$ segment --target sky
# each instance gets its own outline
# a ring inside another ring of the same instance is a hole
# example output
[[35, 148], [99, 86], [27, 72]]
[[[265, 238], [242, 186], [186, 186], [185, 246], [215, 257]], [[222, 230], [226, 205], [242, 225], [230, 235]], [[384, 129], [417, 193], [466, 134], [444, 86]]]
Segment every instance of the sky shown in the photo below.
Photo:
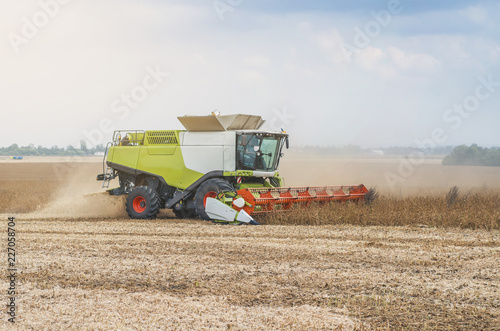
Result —
[[92, 146], [111, 140], [113, 129], [183, 129], [176, 116], [207, 115], [217, 109], [222, 115], [239, 113], [260, 115], [267, 120], [266, 128], [287, 130], [292, 145], [342, 146], [352, 144], [368, 148], [395, 146], [433, 147], [476, 143], [483, 146], [500, 146], [500, 24], [500, 3], [496, 1], [445, 0], [441, 1], [393, 0], [328, 1], [270, 0], [41, 0], [4, 1], [0, 17], [0, 107], [1, 115], [0, 145], [79, 146], [82, 139]]

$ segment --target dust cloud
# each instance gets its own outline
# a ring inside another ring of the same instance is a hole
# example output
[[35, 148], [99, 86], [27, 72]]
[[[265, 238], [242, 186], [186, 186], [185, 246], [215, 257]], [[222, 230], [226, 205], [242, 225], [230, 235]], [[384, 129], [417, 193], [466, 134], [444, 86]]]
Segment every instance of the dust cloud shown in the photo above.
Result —
[[[98, 173], [102, 173], [102, 164], [94, 162], [92, 163], [60, 163], [53, 166], [56, 175], [59, 179], [59, 186], [53, 194], [50, 202], [25, 216], [32, 218], [90, 218], [94, 217], [105, 218], [123, 218], [128, 216], [125, 210], [125, 196], [110, 196], [102, 186], [102, 182], [97, 182], [96, 177]], [[117, 179], [111, 182], [110, 187], [118, 186]]]
[[457, 186], [464, 190], [473, 190], [496, 189], [500, 188], [500, 167], [450, 166], [441, 166], [441, 159], [424, 159], [421, 164], [408, 168], [401, 166], [407, 164], [403, 158], [391, 157], [360, 157], [304, 155], [290, 153], [285, 155], [280, 164], [280, 175], [285, 178], [285, 186], [312, 186], [351, 185], [364, 184], [367, 188], [374, 187], [383, 194], [399, 197], [418, 195], [424, 196], [445, 194], [452, 186]]
[[[451, 187], [457, 186], [463, 191], [473, 190], [478, 191], [500, 189], [500, 167], [444, 166], [440, 164], [441, 159], [427, 159], [413, 169], [409, 176], [402, 176], [400, 170], [402, 159], [382, 157], [343, 157], [315, 155], [300, 155], [289, 153], [281, 160], [280, 176], [285, 178], [285, 186], [319, 186], [364, 184], [367, 188], [376, 187], [381, 194], [395, 197], [422, 196], [433, 196], [446, 194]], [[125, 208], [125, 196], [110, 196], [102, 186], [102, 182], [96, 182], [96, 175], [103, 172], [101, 158], [86, 158], [77, 160], [65, 160], [50, 159], [39, 162], [34, 161], [20, 163], [0, 162], [0, 213], [20, 213], [32, 218], [128, 218]], [[391, 184], [386, 177], [390, 174], [400, 178]], [[118, 187], [118, 181], [114, 179], [109, 188]], [[170, 211], [161, 211], [164, 216]]]

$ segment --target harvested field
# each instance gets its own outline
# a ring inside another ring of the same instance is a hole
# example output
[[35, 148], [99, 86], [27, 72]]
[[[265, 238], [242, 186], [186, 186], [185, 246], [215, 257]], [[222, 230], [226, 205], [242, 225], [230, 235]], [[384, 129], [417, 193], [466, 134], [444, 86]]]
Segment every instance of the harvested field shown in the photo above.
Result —
[[[420, 170], [426, 176], [432, 171], [436, 173], [426, 182], [421, 181], [420, 193], [406, 194], [401, 195], [383, 187], [379, 190], [382, 196], [369, 206], [348, 204], [340, 204], [303, 211], [258, 217], [263, 224], [290, 225], [326, 225], [339, 224], [395, 226], [405, 225], [439, 227], [454, 227], [478, 229], [500, 229], [500, 185], [487, 187], [486, 182], [496, 183], [500, 177], [500, 169], [483, 167], [483, 179], [477, 179], [482, 186], [474, 188], [470, 184], [470, 176], [479, 176], [477, 167], [465, 167], [459, 171], [454, 167], [448, 167], [436, 165], [434, 160], [429, 160], [429, 164], [421, 166]], [[31, 217], [108, 217], [127, 217], [124, 206], [124, 197], [111, 197], [101, 187], [101, 183], [95, 181], [96, 174], [102, 172], [102, 164], [99, 159], [91, 158], [92, 162], [49, 162], [5, 163], [0, 163], [0, 213], [29, 213]], [[371, 182], [380, 183], [379, 173], [393, 169], [395, 160], [366, 160], [352, 159], [327, 159], [323, 162], [329, 167], [338, 168], [340, 173], [346, 169], [346, 182], [343, 182], [335, 170], [329, 179], [325, 170], [325, 181], [321, 182], [317, 179], [310, 178], [311, 185], [353, 183], [357, 167], [379, 167], [371, 179], [366, 177], [364, 182], [369, 188]], [[282, 171], [289, 185], [305, 185], [303, 176], [297, 176], [301, 169], [293, 167], [294, 161], [300, 162], [297, 167], [309, 167], [297, 158]], [[447, 178], [462, 188], [453, 204], [446, 202], [446, 194], [452, 186], [437, 185], [434, 177]], [[414, 188], [409, 180], [408, 192], [413, 192]], [[424, 194], [426, 188], [435, 187]], [[163, 215], [172, 215], [167, 210]], [[116, 180], [110, 186], [117, 185]], [[440, 171], [433, 170], [437, 166]]]
[[498, 330], [500, 309], [500, 237], [498, 231], [449, 230], [402, 227], [310, 226], [216, 226], [210, 223], [164, 219], [153, 221], [82, 219], [34, 220], [18, 218], [20, 284], [19, 301], [19, 325], [36, 329], [131, 328], [197, 329], [202, 328], [233, 329], [400, 329], [415, 329]]
[[[163, 211], [155, 221], [129, 220], [126, 216], [123, 197], [112, 197], [103, 192], [94, 176], [103, 170], [98, 158], [86, 162], [68, 163], [49, 158], [39, 162], [0, 162], [0, 215], [17, 217], [18, 295], [18, 329], [267, 329], [337, 329], [341, 330], [408, 329], [500, 330], [500, 199], [499, 170], [495, 168], [457, 167], [441, 167], [433, 160], [420, 166], [413, 176], [395, 190], [385, 187], [380, 175], [397, 167], [397, 161], [369, 160], [323, 159], [324, 169], [315, 161], [309, 165], [315, 171], [306, 174], [299, 172], [308, 163], [303, 159], [283, 160], [282, 173], [288, 185], [355, 184], [362, 182], [369, 187], [377, 186], [382, 196], [371, 205], [341, 204], [260, 217], [265, 226], [222, 226], [196, 220], [177, 221], [170, 211]], [[453, 185], [460, 187], [460, 193], [451, 200], [445, 195]], [[0, 322], [0, 329], [6, 329], [8, 321], [4, 317]], [[1, 269], [2, 280], [7, 278], [6, 269]], [[2, 282], [1, 290], [4, 294], [8, 283]], [[477, 180], [478, 186], [472, 186], [471, 177]]]

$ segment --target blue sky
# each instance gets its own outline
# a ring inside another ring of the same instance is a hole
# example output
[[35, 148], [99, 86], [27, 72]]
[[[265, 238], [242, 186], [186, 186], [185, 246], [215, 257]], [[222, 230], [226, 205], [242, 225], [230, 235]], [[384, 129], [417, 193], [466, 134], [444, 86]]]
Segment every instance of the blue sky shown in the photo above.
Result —
[[171, 129], [182, 128], [176, 117], [187, 114], [204, 115], [216, 110], [223, 114], [249, 113], [262, 115], [272, 128], [283, 127], [291, 134], [293, 143], [300, 145], [338, 145], [355, 144], [367, 147], [402, 145], [415, 146], [424, 141], [438, 145], [479, 144], [487, 146], [500, 145], [500, 85], [500, 54], [499, 25], [500, 3], [493, 1], [428, 1], [406, 0], [374, 1], [222, 0], [218, 1], [170, 0], [157, 1], [75, 0], [63, 5], [55, 0], [9, 2], [0, 13], [0, 89], [0, 106], [5, 124], [0, 134], [0, 144], [77, 145], [83, 138], [91, 144], [104, 143], [111, 138], [110, 129]]

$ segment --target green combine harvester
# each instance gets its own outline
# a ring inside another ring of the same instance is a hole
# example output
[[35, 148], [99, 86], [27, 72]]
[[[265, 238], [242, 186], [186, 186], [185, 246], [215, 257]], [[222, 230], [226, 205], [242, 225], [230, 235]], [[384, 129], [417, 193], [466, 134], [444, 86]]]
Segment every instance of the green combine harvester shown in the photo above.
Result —
[[[162, 208], [172, 209], [178, 218], [200, 218], [217, 222], [239, 224], [258, 224], [251, 215], [260, 213], [292, 209], [297, 206], [308, 207], [314, 202], [326, 203], [333, 201], [363, 200], [368, 191], [363, 185], [349, 186], [307, 187], [285, 188], [283, 178], [279, 177], [278, 167], [285, 147], [289, 147], [288, 133], [260, 130], [264, 122], [260, 116], [238, 114], [223, 116], [213, 114], [209, 116], [189, 116], [177, 117], [187, 130], [163, 130], [155, 131], [125, 130], [115, 131], [112, 142], [108, 143], [103, 164], [103, 174], [96, 176], [111, 195], [127, 195], [126, 209], [130, 217], [136, 219], [154, 219]], [[109, 189], [110, 181], [119, 178], [119, 187]]]

